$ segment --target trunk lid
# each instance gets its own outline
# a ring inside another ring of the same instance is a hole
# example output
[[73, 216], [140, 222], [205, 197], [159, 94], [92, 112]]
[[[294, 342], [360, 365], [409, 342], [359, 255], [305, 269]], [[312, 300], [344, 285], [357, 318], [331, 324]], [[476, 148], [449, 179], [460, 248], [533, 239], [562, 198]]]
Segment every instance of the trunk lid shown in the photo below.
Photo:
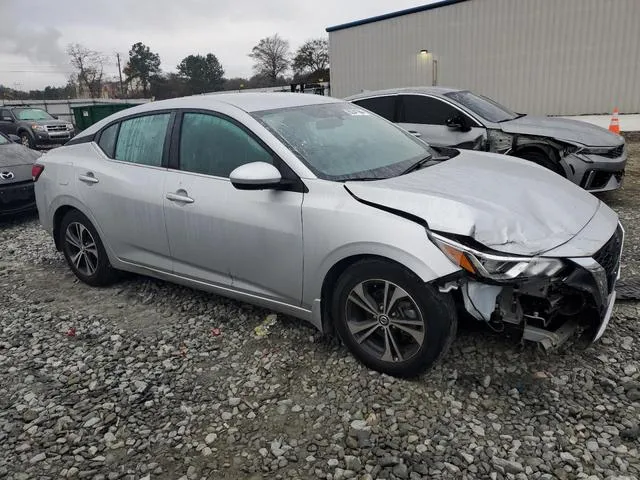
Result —
[[35, 163], [36, 159], [40, 157], [41, 153], [27, 148], [17, 143], [8, 143], [0, 145], [0, 167], [5, 167], [17, 165], [30, 165]]

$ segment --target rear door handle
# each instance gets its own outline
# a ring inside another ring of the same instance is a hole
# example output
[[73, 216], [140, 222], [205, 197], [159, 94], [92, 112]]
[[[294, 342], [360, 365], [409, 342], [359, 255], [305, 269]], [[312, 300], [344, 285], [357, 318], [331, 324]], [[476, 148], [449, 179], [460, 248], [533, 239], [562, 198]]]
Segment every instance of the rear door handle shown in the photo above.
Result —
[[186, 191], [184, 194], [174, 193], [167, 193], [166, 196], [167, 199], [174, 202], [189, 204], [194, 203], [194, 199], [186, 195]]
[[94, 184], [99, 183], [99, 180], [95, 177], [93, 173], [89, 172], [87, 174], [79, 176], [79, 180], [85, 183], [90, 184]]

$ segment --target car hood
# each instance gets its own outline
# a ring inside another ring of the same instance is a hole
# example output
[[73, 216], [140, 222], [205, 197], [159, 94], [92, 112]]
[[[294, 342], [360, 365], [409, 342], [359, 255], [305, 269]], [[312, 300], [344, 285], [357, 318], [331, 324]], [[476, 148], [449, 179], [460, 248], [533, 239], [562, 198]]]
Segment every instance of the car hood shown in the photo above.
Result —
[[20, 122], [24, 123], [42, 125], [65, 125], [70, 122], [67, 122], [62, 120], [56, 119], [46, 119], [42, 120], [20, 120]]
[[19, 144], [13, 143], [0, 145], [0, 167], [4, 167], [18, 165], [29, 165], [34, 163], [36, 159], [42, 155], [40, 152], [29, 149]]
[[549, 137], [574, 143], [578, 143], [589, 146], [608, 146], [615, 147], [625, 142], [622, 137], [602, 128], [583, 121], [562, 118], [548, 117], [539, 117], [526, 115], [520, 118], [500, 123], [502, 130], [508, 133], [532, 135]]
[[349, 181], [344, 185], [355, 197], [371, 205], [388, 210], [405, 213], [424, 220], [430, 230], [470, 237], [492, 249], [518, 255], [538, 255], [566, 243], [585, 227], [598, 210], [600, 200], [562, 177], [539, 166], [512, 157], [469, 151], [460, 151], [459, 155], [442, 163], [402, 176], [376, 181]]

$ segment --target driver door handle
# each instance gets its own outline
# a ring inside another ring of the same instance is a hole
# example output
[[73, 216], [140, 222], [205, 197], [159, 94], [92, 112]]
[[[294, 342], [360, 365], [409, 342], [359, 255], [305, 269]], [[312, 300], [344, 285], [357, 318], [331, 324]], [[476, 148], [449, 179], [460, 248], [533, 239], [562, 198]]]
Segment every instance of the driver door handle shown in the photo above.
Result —
[[99, 182], [99, 180], [95, 177], [93, 173], [89, 172], [88, 171], [85, 175], [81, 175], [77, 178], [81, 181], [88, 184], [95, 184]]
[[422, 137], [420, 136], [422, 135], [418, 132], [413, 130], [410, 130], [407, 132], [414, 136], [418, 138]]
[[189, 204], [194, 203], [194, 199], [188, 196], [187, 196], [186, 192], [182, 193], [167, 193], [166, 196], [167, 199], [174, 202]]

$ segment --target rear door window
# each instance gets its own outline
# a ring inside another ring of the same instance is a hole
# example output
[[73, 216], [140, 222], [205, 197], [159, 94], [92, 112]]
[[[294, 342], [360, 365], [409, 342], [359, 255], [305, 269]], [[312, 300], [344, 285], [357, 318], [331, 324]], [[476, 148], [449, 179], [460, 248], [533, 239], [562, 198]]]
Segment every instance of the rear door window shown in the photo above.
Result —
[[352, 102], [392, 122], [396, 120], [396, 96], [384, 96], [380, 97], [376, 97], [359, 100]]
[[165, 139], [171, 115], [170, 113], [157, 114], [138, 117], [122, 121], [120, 127], [117, 139], [114, 159], [149, 166], [161, 166], [163, 155]]

